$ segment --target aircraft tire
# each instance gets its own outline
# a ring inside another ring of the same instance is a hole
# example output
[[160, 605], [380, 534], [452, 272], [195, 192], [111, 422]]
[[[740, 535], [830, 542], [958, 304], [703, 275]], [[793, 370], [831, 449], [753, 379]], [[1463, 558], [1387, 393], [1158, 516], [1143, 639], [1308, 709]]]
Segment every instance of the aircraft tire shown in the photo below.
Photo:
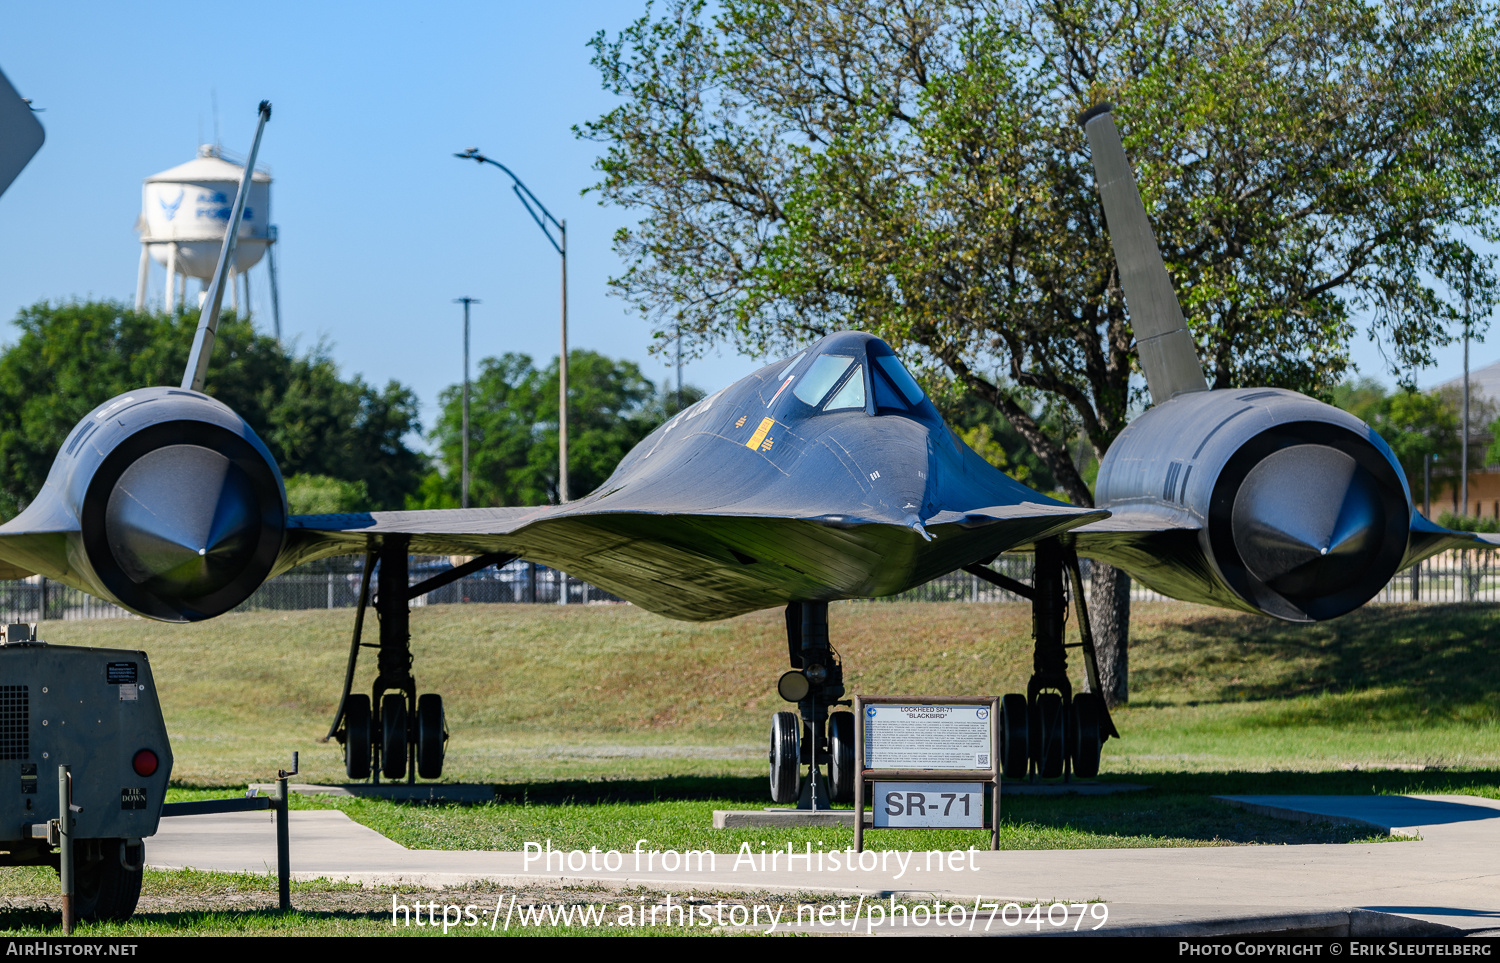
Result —
[[1029, 726], [1029, 715], [1026, 696], [1013, 693], [1002, 697], [1000, 706], [1001, 722], [1001, 767], [1003, 777], [1010, 779], [1023, 779], [1027, 776], [1030, 753]]
[[429, 693], [419, 696], [417, 706], [417, 761], [418, 775], [425, 779], [441, 778], [447, 735], [441, 695]]
[[1030, 727], [1032, 756], [1036, 763], [1038, 775], [1042, 778], [1056, 778], [1063, 775], [1065, 763], [1065, 721], [1061, 694], [1046, 692], [1038, 695], [1031, 707]]
[[855, 778], [854, 715], [848, 712], [832, 713], [829, 718], [830, 746], [829, 786], [831, 801], [841, 803], [853, 802], [855, 793]]
[[404, 694], [391, 693], [384, 696], [381, 703], [382, 755], [382, 774], [389, 779], [398, 779], [406, 774], [408, 734], [406, 702]]
[[349, 697], [345, 707], [344, 724], [345, 729], [344, 750], [346, 773], [349, 779], [360, 782], [370, 776], [372, 739], [371, 728], [371, 704], [369, 695], [356, 694]]
[[1073, 773], [1080, 778], [1094, 778], [1098, 775], [1103, 741], [1100, 734], [1100, 721], [1102, 714], [1100, 707], [1101, 696], [1093, 692], [1076, 695], [1072, 703], [1073, 715], [1070, 737], [1070, 751], [1073, 758]]
[[801, 726], [796, 714], [792, 712], [778, 712], [773, 715], [769, 756], [770, 768], [770, 785], [772, 800], [779, 804], [795, 803], [800, 795], [801, 785], [800, 752], [799, 741]]
[[144, 844], [138, 840], [128, 844], [124, 839], [99, 839], [100, 860], [79, 860], [75, 867], [75, 889], [73, 907], [78, 919], [89, 922], [125, 922], [133, 914], [138, 902], [143, 878]]

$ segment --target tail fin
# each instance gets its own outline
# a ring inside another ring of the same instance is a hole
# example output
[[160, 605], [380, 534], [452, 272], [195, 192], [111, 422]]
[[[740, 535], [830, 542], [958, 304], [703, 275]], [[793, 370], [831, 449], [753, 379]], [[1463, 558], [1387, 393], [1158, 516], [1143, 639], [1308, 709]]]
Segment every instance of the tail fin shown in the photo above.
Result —
[[20, 97], [4, 75], [0, 72], [0, 194], [5, 191], [44, 143], [45, 133], [28, 101]]
[[1097, 181], [1142, 366], [1154, 403], [1162, 403], [1181, 393], [1208, 390], [1202, 367], [1165, 267], [1111, 114], [1112, 106], [1106, 103], [1093, 107], [1078, 118], [1090, 142]]
[[225, 237], [213, 279], [205, 297], [192, 349], [181, 387], [201, 392], [204, 387], [209, 360], [213, 347], [228, 271], [233, 260], [237, 237], [249, 191], [264, 127], [271, 114], [271, 104], [263, 100], [258, 107], [259, 120], [253, 143], [226, 229]]

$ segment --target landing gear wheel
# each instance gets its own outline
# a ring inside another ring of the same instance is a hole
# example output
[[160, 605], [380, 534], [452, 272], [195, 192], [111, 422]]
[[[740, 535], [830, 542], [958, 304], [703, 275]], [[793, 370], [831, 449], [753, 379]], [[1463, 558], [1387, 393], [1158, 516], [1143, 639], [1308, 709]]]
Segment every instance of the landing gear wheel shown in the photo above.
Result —
[[356, 781], [367, 779], [370, 774], [372, 737], [371, 728], [371, 703], [369, 695], [358, 694], [349, 696], [345, 706], [344, 723], [344, 754], [347, 777]]
[[90, 922], [125, 922], [133, 914], [139, 899], [143, 875], [144, 847], [142, 842], [115, 838], [98, 840], [100, 858], [76, 863], [74, 910], [79, 919]]
[[1043, 778], [1057, 778], [1063, 774], [1065, 757], [1065, 724], [1062, 697], [1055, 692], [1040, 693], [1032, 704], [1030, 717], [1031, 754], [1037, 765], [1038, 775]]
[[1102, 699], [1099, 694], [1090, 692], [1075, 695], [1072, 706], [1074, 715], [1070, 736], [1070, 752], [1072, 756], [1074, 774], [1081, 778], [1094, 778], [1098, 774], [1103, 741], [1101, 737]]
[[408, 735], [406, 700], [404, 694], [386, 694], [381, 701], [382, 755], [382, 774], [389, 779], [398, 779], [406, 773]]
[[801, 792], [800, 741], [801, 725], [796, 714], [791, 712], [774, 713], [771, 731], [769, 760], [770, 764], [770, 784], [772, 800], [779, 804], [796, 803]]
[[1000, 706], [1001, 722], [1001, 763], [1002, 775], [1009, 779], [1023, 779], [1027, 776], [1030, 751], [1028, 708], [1025, 695], [1012, 693], [1002, 697]]
[[829, 715], [830, 746], [829, 786], [831, 801], [841, 803], [852, 802], [854, 798], [855, 763], [854, 752], [854, 715], [848, 712], [839, 712]]
[[419, 696], [417, 706], [417, 763], [418, 775], [425, 779], [436, 779], [441, 777], [447, 735], [441, 696], [429, 693]]

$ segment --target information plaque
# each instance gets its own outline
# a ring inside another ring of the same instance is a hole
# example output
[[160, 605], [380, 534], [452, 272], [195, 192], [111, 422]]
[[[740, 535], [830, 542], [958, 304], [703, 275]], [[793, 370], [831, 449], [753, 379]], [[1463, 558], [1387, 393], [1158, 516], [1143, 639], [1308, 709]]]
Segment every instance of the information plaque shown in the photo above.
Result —
[[876, 705], [864, 708], [865, 769], [925, 769], [982, 771], [990, 769], [993, 756], [991, 709], [988, 705], [923, 704], [917, 705]]
[[[892, 697], [855, 695], [856, 755], [860, 771], [855, 781], [855, 809], [862, 814], [867, 800], [874, 803], [873, 828], [979, 827], [985, 825], [986, 796], [990, 802], [991, 849], [998, 849], [997, 815], [1000, 801], [1000, 776], [997, 756], [999, 699], [991, 697]], [[855, 850], [862, 851], [865, 819], [855, 819]]]

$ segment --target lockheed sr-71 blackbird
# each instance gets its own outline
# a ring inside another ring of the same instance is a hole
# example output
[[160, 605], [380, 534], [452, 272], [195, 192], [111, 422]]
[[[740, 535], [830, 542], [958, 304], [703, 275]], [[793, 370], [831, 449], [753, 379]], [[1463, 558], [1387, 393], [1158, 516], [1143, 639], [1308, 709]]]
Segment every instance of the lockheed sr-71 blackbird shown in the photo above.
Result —
[[[1077, 556], [1113, 563], [1168, 595], [1295, 620], [1329, 619], [1365, 603], [1399, 568], [1475, 537], [1434, 527], [1414, 511], [1403, 474], [1380, 436], [1348, 414], [1295, 393], [1276, 389], [1208, 391], [1107, 109], [1084, 116], [1148, 386], [1156, 403], [1119, 437], [1100, 465], [1097, 510], [1049, 500], [997, 471], [958, 440], [891, 349], [879, 339], [852, 331], [830, 335], [677, 414], [634, 449], [598, 491], [565, 505], [288, 517], [282, 478], [267, 448], [239, 415], [201, 391], [245, 189], [243, 184], [182, 387], [146, 387], [101, 404], [70, 432], [37, 499], [0, 530], [0, 577], [48, 576], [153, 619], [194, 622], [238, 606], [270, 575], [330, 555], [364, 553], [367, 559], [348, 672], [334, 726], [351, 778], [439, 776], [447, 734], [440, 697], [417, 693], [409, 644], [409, 600], [480, 568], [519, 557], [565, 570], [658, 614], [680, 619], [719, 619], [770, 606], [785, 606], [791, 670], [777, 687], [801, 712], [775, 715], [771, 751], [772, 797], [812, 805], [853, 795], [853, 718], [831, 710], [844, 696], [842, 668], [828, 640], [828, 601], [893, 594], [960, 567], [1016, 592], [1033, 603], [1037, 668], [1025, 690], [1002, 698], [1002, 768], [1008, 776], [1094, 775], [1103, 741], [1115, 733], [1098, 688]], [[378, 571], [379, 673], [368, 694], [350, 692], [372, 571]], [[1078, 611], [1088, 692], [1074, 693], [1066, 663], [1062, 626], [1069, 593]], [[412, 586], [406, 562], [410, 552], [473, 556], [474, 560]], [[1013, 549], [1035, 552], [1035, 578], [1030, 586], [997, 574], [986, 563]]]

